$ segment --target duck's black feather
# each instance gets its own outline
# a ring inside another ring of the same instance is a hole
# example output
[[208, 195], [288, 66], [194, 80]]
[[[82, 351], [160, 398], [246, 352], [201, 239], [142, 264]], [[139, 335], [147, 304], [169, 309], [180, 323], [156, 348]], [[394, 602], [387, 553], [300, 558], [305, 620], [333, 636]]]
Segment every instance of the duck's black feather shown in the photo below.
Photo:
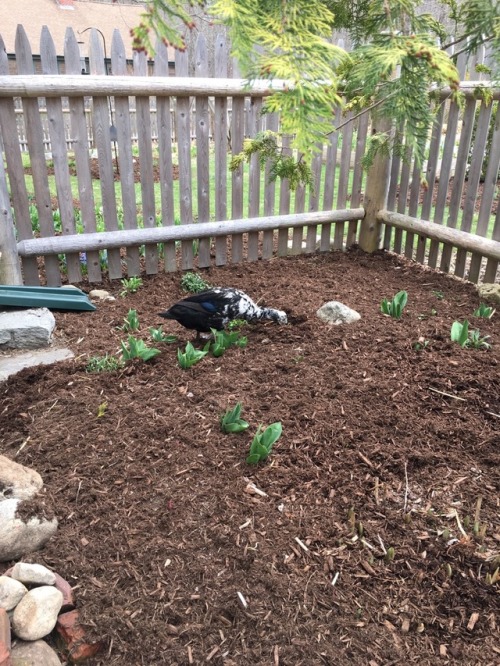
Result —
[[286, 323], [286, 313], [268, 308], [261, 308], [254, 303], [250, 297], [240, 290], [229, 288], [214, 288], [187, 297], [174, 304], [166, 311], [158, 314], [164, 318], [175, 320], [186, 328], [195, 330], [199, 332], [209, 332], [211, 328], [222, 330], [232, 319], [243, 319], [249, 321], [260, 319], [271, 319], [280, 323]]

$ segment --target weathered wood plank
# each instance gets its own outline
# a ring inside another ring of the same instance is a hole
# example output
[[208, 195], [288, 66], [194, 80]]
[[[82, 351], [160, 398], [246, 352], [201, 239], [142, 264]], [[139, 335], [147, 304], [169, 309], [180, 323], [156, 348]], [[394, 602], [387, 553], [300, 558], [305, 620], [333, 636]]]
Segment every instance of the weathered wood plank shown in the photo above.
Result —
[[[264, 215], [269, 216], [273, 215], [275, 208], [276, 186], [276, 181], [270, 181], [270, 165], [268, 161], [265, 167], [264, 172]], [[262, 257], [267, 260], [273, 256], [274, 246], [274, 232], [270, 230], [263, 233], [262, 246]], [[266, 123], [266, 130], [277, 133], [279, 125], [279, 118], [277, 114], [273, 113], [266, 115], [265, 119]]]
[[118, 248], [149, 243], [155, 243], [174, 240], [193, 240], [204, 237], [229, 236], [236, 233], [245, 233], [292, 227], [302, 227], [306, 224], [315, 225], [362, 218], [364, 214], [363, 208], [329, 211], [323, 211], [282, 216], [276, 216], [191, 224], [104, 232], [90, 234], [29, 239], [17, 242], [18, 251], [21, 256], [30, 256], [74, 251], [78, 249], [85, 251], [109, 248]]
[[[214, 137], [215, 147], [215, 216], [216, 220], [227, 220], [227, 147], [228, 129], [227, 112], [228, 104], [226, 96], [222, 97], [215, 96], [215, 133]], [[215, 44], [215, 66], [214, 73], [216, 78], [222, 78], [227, 77], [228, 63], [228, 51], [224, 35], [218, 35]], [[223, 237], [215, 238], [216, 265], [224, 265], [227, 260], [227, 240]]]
[[[114, 231], [118, 229], [117, 207], [114, 180], [114, 169], [111, 148], [111, 137], [110, 132], [111, 120], [109, 110], [109, 100], [104, 97], [93, 97], [93, 105], [92, 124], [95, 144], [97, 149], [99, 174], [102, 197], [102, 205], [104, 221], [107, 230]], [[102, 46], [102, 39], [97, 30], [92, 27], [90, 36], [89, 49], [90, 71], [94, 74], [106, 76], [104, 57]], [[122, 270], [120, 253], [116, 250], [109, 250], [107, 254], [109, 277], [113, 279], [122, 277]]]
[[[61, 222], [61, 229], [63, 234], [72, 234], [76, 233], [75, 215], [68, 163], [69, 162], [65, 134], [65, 126], [62, 108], [62, 98], [47, 98], [46, 103], [52, 158], [54, 166], [56, 189]], [[41, 35], [40, 54], [43, 74], [58, 74], [58, 67], [55, 45], [47, 26], [43, 26]], [[80, 282], [82, 277], [79, 253], [74, 253], [66, 257], [67, 274], [70, 282]]]
[[[253, 155], [250, 159], [249, 172], [249, 217], [258, 217], [260, 214], [260, 167], [258, 155]], [[261, 130], [262, 122], [261, 115], [262, 103], [262, 99], [257, 98], [252, 98], [250, 107], [251, 125], [251, 137], [253, 138]], [[259, 233], [253, 231], [248, 234], [247, 253], [247, 259], [250, 261], [257, 261], [259, 254]]]
[[[118, 160], [121, 189], [121, 196], [123, 208], [123, 222], [125, 230], [137, 228], [137, 209], [135, 193], [134, 171], [132, 149], [130, 113], [129, 97], [114, 97], [114, 125], [116, 125], [116, 132], [118, 148]], [[119, 31], [115, 29], [113, 33], [111, 48], [111, 66], [113, 75], [124, 75], [127, 70], [125, 47]], [[140, 256], [138, 247], [129, 247], [126, 254], [127, 275], [136, 276], [140, 274]]]
[[[292, 235], [292, 240], [291, 255], [297, 255], [302, 253], [302, 249], [304, 233], [304, 227], [294, 227]], [[295, 197], [294, 208], [295, 214], [299, 214], [303, 213], [305, 209], [306, 187], [303, 185], [298, 185], [295, 191]], [[297, 158], [300, 159], [300, 153]]]
[[[210, 173], [209, 150], [209, 112], [208, 97], [200, 96], [195, 98], [196, 112], [196, 139], [197, 173], [198, 222], [208, 222], [210, 218]], [[205, 36], [200, 34], [197, 40], [195, 59], [195, 76], [205, 78], [208, 74], [208, 54]], [[198, 251], [198, 264], [200, 268], [207, 267], [211, 264], [210, 254], [211, 238], [205, 238], [200, 241]]]
[[[161, 207], [163, 224], [170, 226], [175, 224], [175, 210], [173, 180], [172, 135], [171, 97], [162, 95], [156, 98], [159, 159]], [[168, 51], [166, 45], [160, 40], [156, 46], [154, 71], [156, 76], [168, 77], [169, 73]], [[177, 267], [175, 242], [164, 242], [164, 261], [165, 271], [174, 272]]]
[[[415, 158], [413, 165], [411, 180], [409, 203], [408, 207], [409, 215], [413, 217], [417, 217], [420, 188], [420, 175], [421, 171]], [[414, 250], [414, 235], [410, 233], [407, 233], [405, 241], [405, 256], [411, 259], [413, 258]]]
[[3, 155], [0, 141], [0, 284], [5, 285], [23, 285], [20, 259], [17, 250], [16, 234], [13, 220], [5, 170], [4, 168]]
[[[357, 207], [360, 205], [363, 179], [363, 171], [361, 162], [365, 152], [369, 120], [369, 114], [365, 113], [358, 119], [357, 137], [354, 160], [354, 169], [352, 185], [352, 192], [350, 206]], [[351, 221], [348, 226], [346, 245], [348, 247], [356, 243], [358, 226], [358, 221]]]
[[[287, 215], [290, 211], [290, 194], [289, 179], [281, 179], [280, 186], [280, 196], [279, 211], [280, 215]], [[283, 228], [278, 230], [278, 256], [287, 256], [288, 252], [288, 248], [289, 228]], [[291, 141], [290, 135], [282, 135], [282, 150], [285, 155], [290, 155], [292, 151], [290, 147]]]
[[[483, 281], [486, 283], [494, 283], [496, 279], [496, 275], [498, 270], [500, 259], [496, 258], [488, 258], [487, 262]], [[492, 236], [492, 240], [500, 243], [500, 206], [498, 206]], [[478, 254], [483, 254], [485, 253], [478, 252]]]
[[[393, 211], [396, 207], [396, 201], [398, 194], [399, 179], [402, 160], [401, 155], [398, 153], [393, 155], [391, 163], [390, 179], [387, 200], [387, 209]], [[393, 228], [387, 225], [384, 230], [383, 247], [386, 251], [391, 249], [392, 234]], [[402, 122], [395, 130], [395, 144], [400, 144], [402, 140], [404, 125]], [[401, 239], [399, 239], [399, 246], [401, 243]]]
[[[458, 214], [459, 214], [468, 158], [473, 128], [476, 103], [476, 99], [467, 99], [463, 116], [462, 128], [458, 150], [455, 170], [447, 220], [447, 226], [455, 228], [457, 224]], [[449, 271], [453, 247], [444, 245], [442, 251], [440, 265], [440, 269], [445, 272]]]
[[[352, 112], [347, 112], [344, 123], [346, 123], [342, 129], [342, 142], [340, 162], [339, 180], [337, 194], [337, 208], [345, 208], [347, 201], [349, 178], [351, 167], [351, 160], [353, 131]], [[334, 249], [343, 249], [344, 245], [345, 229], [345, 225], [336, 225], [334, 233], [333, 245]]]
[[[332, 210], [335, 191], [335, 183], [337, 164], [337, 157], [338, 141], [340, 134], [336, 129], [327, 137], [327, 144], [323, 199], [323, 210]], [[321, 231], [320, 251], [328, 251], [331, 246], [331, 225], [323, 225]], [[340, 107], [335, 110], [334, 124], [335, 129], [340, 122], [342, 114]]]
[[[232, 101], [231, 130], [231, 147], [232, 155], [236, 155], [240, 153], [243, 148], [245, 124], [245, 99], [236, 96]], [[232, 195], [231, 199], [232, 205], [232, 219], [243, 218], [243, 206], [244, 166], [242, 163], [237, 170], [232, 171]], [[232, 237], [231, 248], [231, 261], [234, 263], [240, 263], [243, 259], [243, 239], [242, 235], [236, 235]], [[237, 59], [233, 59], [233, 76], [239, 76]]]
[[[140, 165], [140, 173], [142, 208], [143, 223], [145, 227], [154, 227], [156, 223], [156, 213], [155, 206], [151, 128], [150, 101], [149, 96], [141, 96], [136, 98], [136, 103], [138, 130], [138, 141]], [[158, 270], [158, 249], [156, 245], [146, 245], [145, 250], [145, 266], [147, 274], [156, 274]], [[146, 52], [133, 52], [134, 76], [146, 78], [148, 74]]]
[[[486, 237], [488, 230], [492, 205], [494, 200], [500, 163], [500, 104], [497, 109], [488, 164], [484, 182], [476, 232], [475, 233], [481, 236]], [[469, 273], [469, 279], [474, 282], [478, 282], [482, 261], [482, 257], [474, 254], [471, 258]]]
[[[89, 158], [88, 128], [86, 122], [84, 97], [72, 97], [68, 99], [69, 106], [71, 133], [74, 140], [73, 147], [75, 159], [82, 223], [84, 233], [96, 232], [96, 214]], [[80, 52], [76, 37], [72, 28], [67, 28], [65, 35], [64, 47], [65, 69], [70, 74], [79, 74], [81, 69], [80, 58]], [[99, 252], [90, 250], [86, 255], [86, 263], [89, 282], [101, 282], [102, 276]]]
[[[188, 224], [193, 222], [192, 203], [192, 181], [191, 158], [190, 117], [190, 100], [188, 96], [177, 97], [176, 104], [176, 118], [178, 142], [179, 182], [180, 210], [180, 218], [181, 224]], [[181, 266], [183, 270], [189, 270], [193, 268], [194, 262], [193, 243], [184, 240], [181, 244]], [[189, 64], [187, 52], [176, 51], [175, 60], [176, 73], [180, 76], [187, 76]]]
[[[483, 103], [480, 108], [477, 123], [475, 138], [467, 181], [467, 187], [465, 199], [463, 206], [462, 219], [460, 227], [463, 231], [470, 232], [472, 225], [478, 189], [486, 146], [492, 110], [492, 105]], [[460, 249], [457, 253], [455, 261], [455, 276], [464, 277], [466, 261], [466, 252]]]
[[[43, 130], [40, 117], [38, 99], [23, 99], [23, 109], [25, 120], [29, 151], [33, 177], [33, 183], [40, 227], [40, 234], [44, 236], [51, 236], [55, 233], [54, 229], [51, 199], [44, 148]], [[19, 73], [23, 74], [32, 73], [34, 69], [31, 48], [23, 26], [18, 25], [15, 39], [16, 61]], [[51, 256], [44, 259], [47, 282], [48, 286], [59, 286], [61, 282], [59, 262], [57, 257]]]
[[[14, 99], [2, 98], [0, 102], [0, 130], [2, 137], [5, 157], [9, 179], [18, 237], [22, 240], [32, 238], [33, 232], [29, 211], [29, 203], [18, 137], [18, 132], [16, 122], [14, 103]], [[29, 285], [40, 285], [36, 258], [23, 258], [21, 262], [25, 283]], [[0, 74], [6, 74], [8, 70], [8, 62], [4, 42], [0, 35]]]
[[[410, 183], [410, 171], [412, 156], [412, 148], [406, 147], [406, 152], [401, 171], [400, 184], [398, 196], [397, 212], [403, 215], [406, 211], [407, 200]], [[394, 237], [394, 244], [393, 251], [401, 255], [402, 249], [402, 230], [397, 227]]]

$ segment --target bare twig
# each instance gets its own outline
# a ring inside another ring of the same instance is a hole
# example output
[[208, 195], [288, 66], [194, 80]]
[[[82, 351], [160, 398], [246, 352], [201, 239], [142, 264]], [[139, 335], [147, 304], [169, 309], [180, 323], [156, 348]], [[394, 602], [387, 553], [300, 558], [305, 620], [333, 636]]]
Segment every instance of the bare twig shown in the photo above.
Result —
[[450, 394], [439, 390], [432, 387], [428, 387], [429, 390], [438, 394], [457, 400], [466, 402], [466, 399], [461, 397]]
[[405, 475], [405, 489], [404, 504], [403, 513], [406, 514], [407, 512], [408, 490], [409, 490], [408, 485], [407, 461], [405, 461], [404, 469]]

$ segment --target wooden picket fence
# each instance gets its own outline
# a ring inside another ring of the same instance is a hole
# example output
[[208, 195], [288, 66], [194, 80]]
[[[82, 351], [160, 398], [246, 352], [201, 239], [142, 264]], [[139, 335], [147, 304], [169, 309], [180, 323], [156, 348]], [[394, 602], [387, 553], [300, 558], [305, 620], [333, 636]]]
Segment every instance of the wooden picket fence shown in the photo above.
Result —
[[[102, 282], [104, 272], [112, 279], [166, 271], [261, 259], [318, 250], [342, 249], [362, 240], [359, 220], [369, 229], [384, 227], [375, 244], [473, 280], [495, 281], [500, 257], [500, 214], [498, 210], [498, 169], [500, 161], [500, 112], [492, 122], [492, 105], [477, 100], [470, 85], [464, 112], [444, 97], [429, 143], [429, 156], [422, 175], [409, 154], [407, 160], [394, 159], [390, 170], [373, 169], [371, 187], [360, 166], [371, 124], [367, 113], [351, 119], [337, 110], [331, 130], [313, 160], [314, 187], [290, 192], [287, 182], [270, 182], [256, 155], [248, 165], [228, 173], [228, 160], [242, 149], [244, 138], [265, 129], [280, 130], [280, 119], [275, 115], [261, 115], [263, 100], [269, 93], [269, 82], [255, 82], [250, 88], [239, 78], [227, 78], [230, 61], [224, 38], [217, 39], [215, 61], [211, 69], [204, 37], [200, 34], [194, 55], [194, 76], [190, 76], [188, 53], [176, 53], [175, 77], [170, 76], [166, 50], [160, 43], [150, 76], [145, 55], [134, 53], [134, 75], [127, 73], [123, 39], [115, 30], [111, 53], [112, 75], [106, 75], [101, 42], [95, 29], [90, 38], [90, 76], [81, 76], [79, 48], [73, 30], [67, 29], [65, 44], [65, 75], [58, 75], [55, 47], [48, 29], [42, 29], [40, 53], [43, 73], [34, 75], [32, 49], [21, 26], [16, 37], [17, 76], [10, 76], [0, 35], [0, 129], [9, 187], [0, 168], [0, 200], [10, 197], [17, 239], [12, 253], [21, 258], [23, 283], [57, 285], [65, 278], [78, 284], [86, 274], [90, 283]], [[96, 210], [90, 161], [91, 153], [97, 157], [102, 211]], [[23, 140], [28, 146], [32, 173], [32, 194], [22, 162]], [[49, 143], [56, 190], [55, 202], [51, 196], [46, 152]], [[137, 145], [140, 165], [140, 193], [134, 187], [134, 141]], [[361, 203], [380, 198], [373, 225]], [[78, 192], [72, 192], [69, 168], [70, 156], [76, 167]], [[488, 157], [488, 169], [478, 204], [482, 160]], [[40, 228], [35, 234], [30, 214], [35, 205]], [[20, 108], [23, 116], [24, 140], [18, 134]], [[61, 232], [55, 232], [54, 211], [57, 207]], [[174, 160], [178, 169], [178, 187], [174, 188]], [[157, 161], [160, 182], [155, 184], [154, 169]], [[427, 176], [428, 190], [421, 185], [421, 175]], [[289, 149], [290, 137], [284, 137], [285, 150]], [[493, 98], [499, 100], [500, 91], [494, 88]], [[43, 113], [49, 121], [44, 131]], [[494, 134], [488, 145], [488, 131]]]

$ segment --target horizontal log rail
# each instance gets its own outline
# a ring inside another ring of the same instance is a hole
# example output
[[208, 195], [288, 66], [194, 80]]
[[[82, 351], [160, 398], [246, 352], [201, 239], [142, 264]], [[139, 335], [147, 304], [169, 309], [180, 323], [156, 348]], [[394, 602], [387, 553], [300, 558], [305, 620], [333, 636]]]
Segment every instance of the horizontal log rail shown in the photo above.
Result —
[[288, 228], [361, 220], [365, 212], [363, 208], [337, 210], [243, 219], [148, 228], [55, 236], [23, 240], [17, 243], [18, 254], [23, 257], [49, 255], [109, 249], [172, 241], [190, 240], [211, 237], [219, 237], [251, 232], [266, 231]]
[[386, 210], [381, 210], [377, 215], [377, 219], [385, 224], [441, 242], [448, 244], [461, 249], [479, 254], [485, 257], [500, 261], [500, 242], [484, 238], [480, 236], [460, 230], [438, 224], [430, 221], [426, 221], [395, 212], [391, 212]]
[[282, 90], [289, 84], [282, 80], [256, 80], [250, 84], [244, 79], [192, 77], [173, 77], [151, 76], [146, 77], [89, 75], [5, 75], [0, 77], [0, 97], [49, 97], [114, 96], [199, 96], [232, 97], [239, 96], [260, 97], [268, 95], [277, 90]]
[[[292, 86], [292, 82], [279, 79], [271, 80], [255, 80], [250, 83], [243, 78], [175, 77], [149, 76], [145, 77], [92, 75], [30, 75], [0, 75], [0, 97], [42, 97], [121, 96], [168, 96], [263, 97]], [[491, 81], [461, 83], [459, 89], [467, 98], [477, 96], [478, 88], [490, 89], [494, 100], [500, 99], [500, 88]], [[442, 99], [449, 97], [454, 91], [448, 88], [434, 89]]]

